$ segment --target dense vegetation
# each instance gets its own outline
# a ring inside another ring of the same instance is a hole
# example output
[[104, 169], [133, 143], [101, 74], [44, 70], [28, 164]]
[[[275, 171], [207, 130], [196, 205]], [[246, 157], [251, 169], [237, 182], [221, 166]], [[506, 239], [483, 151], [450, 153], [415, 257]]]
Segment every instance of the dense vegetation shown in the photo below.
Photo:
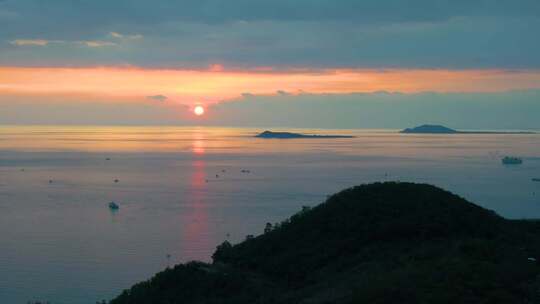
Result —
[[111, 304], [157, 303], [406, 303], [540, 303], [540, 269], [535, 260], [540, 256], [540, 223], [533, 221], [510, 221], [439, 188], [430, 185], [406, 183], [377, 183], [354, 187], [333, 195], [324, 203], [312, 209], [306, 208], [280, 224], [266, 226], [265, 233], [233, 246], [226, 242], [219, 246], [213, 256], [213, 264], [195, 262], [179, 265], [158, 274], [148, 281], [137, 284], [113, 300]]

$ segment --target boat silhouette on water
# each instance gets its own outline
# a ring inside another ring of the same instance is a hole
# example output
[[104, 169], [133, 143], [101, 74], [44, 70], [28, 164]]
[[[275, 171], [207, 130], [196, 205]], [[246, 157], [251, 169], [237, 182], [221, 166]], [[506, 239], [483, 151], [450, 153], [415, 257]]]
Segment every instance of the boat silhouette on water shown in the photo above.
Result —
[[501, 162], [506, 165], [516, 165], [524, 163], [522, 162], [524, 161], [520, 158], [518, 157], [504, 156], [506, 157], [502, 158]]

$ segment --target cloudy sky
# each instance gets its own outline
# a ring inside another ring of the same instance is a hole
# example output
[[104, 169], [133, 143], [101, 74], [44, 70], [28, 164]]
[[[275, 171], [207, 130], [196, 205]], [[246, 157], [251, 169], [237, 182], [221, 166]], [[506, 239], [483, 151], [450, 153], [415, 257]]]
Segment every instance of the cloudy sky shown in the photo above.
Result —
[[[346, 127], [398, 128], [421, 123], [445, 123], [458, 128], [485, 128], [540, 129], [540, 120], [530, 113], [540, 113], [540, 0], [407, 0], [227, 0], [144, 1], [140, 0], [93, 1], [73, 0], [0, 0], [0, 124], [189, 124], [247, 126]], [[197, 118], [191, 110], [197, 105], [205, 106], [206, 114]]]

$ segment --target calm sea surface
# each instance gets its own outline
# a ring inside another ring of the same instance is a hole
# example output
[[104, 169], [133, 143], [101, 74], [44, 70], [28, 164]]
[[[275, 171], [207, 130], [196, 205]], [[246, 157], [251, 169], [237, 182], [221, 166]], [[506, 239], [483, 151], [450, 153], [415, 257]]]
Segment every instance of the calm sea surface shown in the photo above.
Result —
[[[391, 180], [422, 182], [438, 185], [509, 218], [540, 218], [540, 182], [532, 182], [531, 178], [540, 177], [540, 135], [404, 135], [392, 130], [292, 130], [306, 133], [355, 135], [356, 138], [328, 139], [259, 139], [252, 137], [262, 129], [173, 127], [0, 127], [0, 303], [26, 303], [30, 300], [42, 300], [64, 304], [94, 303], [98, 300], [109, 299], [134, 283], [148, 278], [169, 265], [194, 259], [208, 260], [216, 245], [227, 239], [236, 243], [247, 235], [261, 233], [266, 222], [280, 221], [300, 209], [302, 205], [315, 205], [323, 201], [326, 196], [344, 188], [368, 182]], [[515, 155], [524, 158], [523, 165], [505, 166], [499, 161], [503, 155]], [[120, 205], [119, 211], [111, 212], [107, 205], [112, 200]]]

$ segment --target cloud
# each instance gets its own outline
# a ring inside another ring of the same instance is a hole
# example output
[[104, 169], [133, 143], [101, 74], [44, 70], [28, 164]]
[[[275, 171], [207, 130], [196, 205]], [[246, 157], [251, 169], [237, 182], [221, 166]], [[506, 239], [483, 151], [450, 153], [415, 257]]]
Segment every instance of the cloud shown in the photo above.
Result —
[[146, 96], [148, 97], [146, 98], [153, 100], [163, 102], [167, 100], [168, 98], [169, 97], [159, 94], [157, 95]]
[[276, 68], [297, 67], [335, 68], [339, 67], [410, 68], [540, 68], [540, 57], [536, 54], [540, 46], [540, 0], [501, 0], [497, 1], [475, 0], [412, 0], [408, 1], [388, 0], [259, 0], [238, 0], [225, 2], [221, 0], [157, 0], [156, 4], [146, 0], [118, 1], [83, 1], [61, 0], [49, 1], [44, 9], [40, 0], [2, 1], [0, 11], [8, 11], [25, 18], [0, 18], [0, 41], [11, 41], [27, 37], [48, 40], [79, 41], [110, 41], [123, 46], [107, 52], [82, 52], [76, 47], [50, 53], [36, 48], [22, 52], [8, 44], [0, 44], [0, 65], [109, 65], [131, 65], [148, 67], [205, 68], [217, 62], [229, 68], [254, 68], [263, 66]]
[[47, 46], [52, 44], [75, 45], [80, 45], [93, 48], [111, 46], [117, 45], [116, 43], [108, 41], [92, 40], [69, 41], [59, 40], [34, 39], [33, 39], [16, 39], [9, 42], [10, 44], [18, 46]]
[[220, 72], [225, 70], [224, 66], [220, 64], [211, 64], [209, 67], [209, 71], [216, 72]]
[[139, 34], [127, 35], [116, 32], [110, 32], [109, 35], [114, 38], [121, 39], [133, 40], [142, 39], [143, 37], [143, 35]]
[[17, 18], [19, 15], [17, 13], [10, 11], [8, 11], [0, 10], [0, 20], [5, 19], [5, 20]]
[[[19, 11], [29, 16], [36, 17], [39, 21], [52, 17], [63, 16], [62, 22], [79, 22], [83, 26], [89, 24], [101, 24], [105, 27], [122, 30], [121, 24], [134, 25], [152, 25], [177, 21], [190, 21], [197, 20], [204, 23], [217, 23], [261, 21], [333, 21], [340, 20], [355, 24], [417, 22], [447, 20], [457, 16], [538, 16], [540, 12], [540, 3], [536, 0], [507, 0], [490, 1], [480, 0], [456, 0], [452, 1], [416, 0], [403, 1], [389, 0], [275, 0], [237, 0], [233, 1], [211, 0], [158, 0], [154, 2], [145, 0], [115, 1], [96, 0], [85, 2], [66, 0], [49, 1], [46, 11], [40, 8], [41, 0], [5, 1], [5, 9], [12, 11]], [[57, 22], [61, 19], [54, 19], [49, 22]], [[119, 26], [112, 28], [112, 24]]]
[[191, 104], [198, 102], [205, 104], [234, 99], [247, 92], [259, 95], [272, 95], [284, 97], [292, 95], [305, 95], [317, 93], [339, 94], [358, 92], [397, 91], [406, 93], [430, 91], [439, 92], [489, 92], [536, 88], [540, 90], [540, 70], [507, 71], [501, 70], [428, 70], [396, 69], [392, 70], [346, 69], [260, 72], [260, 71], [239, 70], [216, 72], [205, 70], [179, 69], [147, 69], [128, 67], [0, 67], [0, 93], [16, 93], [21, 95], [80, 96], [88, 95], [101, 96], [112, 102], [114, 99], [150, 97], [156, 100], [165, 99], [161, 95], [180, 103]]
[[88, 124], [121, 125], [126, 124], [153, 125], [203, 124], [220, 126], [263, 127], [346, 128], [388, 128], [401, 129], [426, 123], [440, 124], [459, 129], [525, 129], [540, 130], [540, 121], [537, 116], [540, 111], [540, 90], [536, 90], [495, 93], [430, 93], [408, 94], [308, 94], [284, 96], [274, 95], [255, 95], [209, 107], [212, 114], [203, 120], [189, 120], [193, 116], [189, 106], [172, 103], [158, 104], [151, 102], [136, 102], [133, 98], [120, 103], [102, 102], [95, 101], [92, 96], [69, 96], [62, 98], [55, 96], [42, 96], [0, 95], [0, 121], [7, 124]]
[[10, 44], [20, 46], [29, 46], [27, 45], [34, 46], [45, 46], [49, 44], [51, 42], [50, 41], [43, 39], [17, 39], [10, 41]]
[[291, 94], [283, 90], [277, 90], [276, 93], [281, 96], [284, 96], [291, 95]]
[[125, 37], [121, 34], [116, 32], [111, 32], [109, 33], [112, 37], [117, 38], [122, 38]]
[[540, 121], [536, 118], [540, 110], [540, 90], [524, 90], [520, 91], [488, 93], [421, 93], [407, 94], [385, 93], [317, 94], [287, 95], [258, 95], [246, 96], [233, 101], [220, 103], [212, 107], [212, 119], [208, 124], [248, 127], [288, 127], [311, 128], [390, 128], [401, 129], [426, 123], [440, 124], [459, 129], [516, 129], [525, 129], [540, 130]]
[[99, 47], [114, 46], [118, 45], [117, 44], [113, 42], [107, 41], [89, 40], [91, 41], [79, 41], [73, 42], [79, 44], [80, 44], [85, 46], [94, 48]]

